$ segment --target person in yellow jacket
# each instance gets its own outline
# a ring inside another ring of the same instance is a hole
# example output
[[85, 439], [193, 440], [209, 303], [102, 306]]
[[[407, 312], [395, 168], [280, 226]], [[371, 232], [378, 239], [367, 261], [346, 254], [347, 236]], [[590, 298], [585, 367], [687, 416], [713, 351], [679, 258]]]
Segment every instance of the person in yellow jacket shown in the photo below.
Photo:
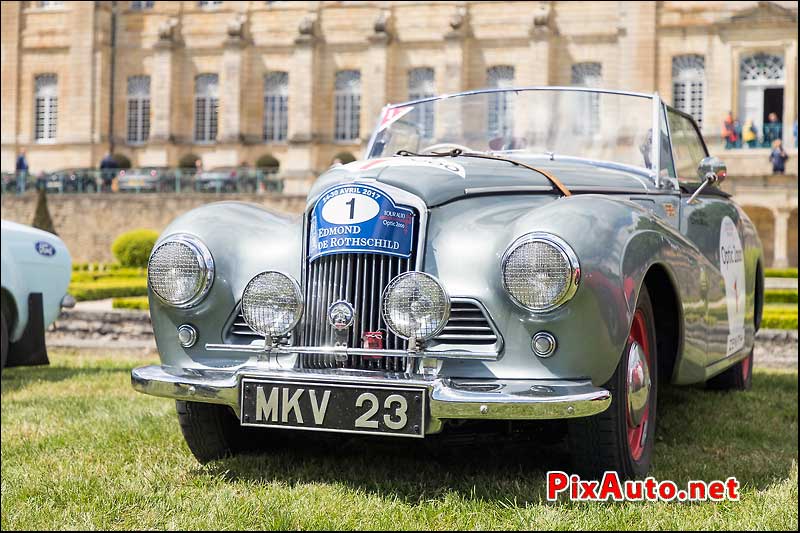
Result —
[[751, 119], [747, 119], [744, 125], [742, 135], [743, 141], [746, 143], [748, 147], [752, 148], [756, 147], [757, 143], [757, 131]]

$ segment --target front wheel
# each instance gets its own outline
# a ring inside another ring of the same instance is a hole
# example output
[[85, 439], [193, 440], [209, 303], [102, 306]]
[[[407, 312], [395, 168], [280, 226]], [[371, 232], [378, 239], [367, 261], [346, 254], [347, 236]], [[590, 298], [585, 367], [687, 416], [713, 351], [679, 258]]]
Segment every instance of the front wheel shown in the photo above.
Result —
[[649, 470], [652, 458], [656, 422], [657, 388], [657, 349], [653, 308], [647, 290], [644, 286], [640, 293], [624, 352], [612, 377], [604, 386], [612, 394], [612, 402], [608, 409], [599, 415], [571, 420], [569, 424], [569, 439], [574, 471], [587, 478], [600, 479], [605, 471], [615, 471], [623, 478], [644, 477]]
[[222, 405], [176, 400], [176, 408], [181, 429], [185, 440], [191, 452], [199, 462], [203, 463], [248, 451], [256, 450], [266, 446], [269, 430], [245, 428], [240, 426], [236, 416], [230, 408]]

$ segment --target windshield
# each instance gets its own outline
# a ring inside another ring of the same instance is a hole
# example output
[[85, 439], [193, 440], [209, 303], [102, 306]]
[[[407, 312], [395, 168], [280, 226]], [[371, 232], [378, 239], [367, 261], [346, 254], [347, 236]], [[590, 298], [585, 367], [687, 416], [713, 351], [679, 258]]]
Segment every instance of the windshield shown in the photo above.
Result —
[[541, 155], [547, 157], [577, 157], [611, 162], [648, 169], [652, 168], [651, 130], [653, 123], [653, 105], [651, 97], [561, 88], [476, 92], [393, 106], [385, 108], [371, 146], [370, 157], [391, 156], [402, 150], [417, 153], [443, 152], [456, 148], [472, 152], [512, 153], [518, 156]]

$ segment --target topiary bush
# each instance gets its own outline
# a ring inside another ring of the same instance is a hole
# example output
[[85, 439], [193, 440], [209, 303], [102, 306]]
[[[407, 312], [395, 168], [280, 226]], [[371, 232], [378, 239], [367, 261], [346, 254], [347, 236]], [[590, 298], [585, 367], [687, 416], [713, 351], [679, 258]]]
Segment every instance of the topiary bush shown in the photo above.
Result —
[[798, 268], [786, 268], [782, 269], [768, 268], [765, 271], [765, 277], [770, 278], [770, 277], [777, 278], [798, 278]]
[[343, 151], [336, 154], [333, 159], [334, 160], [338, 159], [343, 164], [347, 164], [352, 162], [356, 160], [355, 156], [351, 153], [347, 151]]
[[798, 289], [769, 289], [765, 291], [765, 297], [764, 302], [768, 304], [779, 303], [795, 304], [798, 303]]
[[280, 166], [280, 161], [269, 153], [265, 153], [259, 157], [256, 161], [256, 167], [260, 169], [268, 170], [273, 171], [277, 171]]
[[146, 267], [151, 252], [158, 237], [158, 232], [146, 229], [140, 229], [127, 232], [120, 235], [112, 244], [112, 252], [121, 265], [127, 267]]
[[201, 158], [193, 153], [188, 153], [183, 155], [179, 160], [178, 166], [183, 169], [190, 169], [194, 170], [196, 167], [196, 161]]
[[131, 169], [131, 162], [129, 158], [125, 155], [120, 153], [116, 153], [112, 155], [112, 158], [120, 169]]
[[42, 187], [38, 193], [33, 222], [32, 226], [50, 233], [57, 235], [49, 210], [47, 203], [46, 188]]

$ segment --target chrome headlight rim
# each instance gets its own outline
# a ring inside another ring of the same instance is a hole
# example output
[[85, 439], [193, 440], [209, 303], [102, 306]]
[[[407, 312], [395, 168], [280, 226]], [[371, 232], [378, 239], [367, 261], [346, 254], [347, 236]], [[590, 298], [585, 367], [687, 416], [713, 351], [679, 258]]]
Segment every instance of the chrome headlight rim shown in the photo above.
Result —
[[[148, 260], [148, 285], [150, 292], [156, 296], [158, 300], [169, 306], [182, 309], [188, 308], [197, 304], [204, 299], [210, 290], [215, 276], [215, 269], [213, 257], [207, 246], [197, 237], [193, 235], [184, 233], [177, 233], [166, 236], [155, 245]], [[175, 242], [186, 245], [194, 254], [199, 266], [204, 272], [201, 286], [194, 296], [184, 300], [176, 302], [171, 301], [165, 298], [155, 290], [150, 282], [150, 275], [151, 271], [150, 264], [157, 251], [165, 245]]]
[[434, 276], [425, 272], [417, 271], [409, 271], [401, 274], [392, 279], [383, 290], [381, 296], [381, 316], [388, 329], [397, 336], [405, 340], [410, 341], [412, 337], [403, 335], [393, 329], [390, 325], [390, 321], [387, 315], [385, 303], [388, 292], [392, 288], [404, 278], [411, 276], [422, 276], [431, 280], [441, 289], [445, 302], [445, 312], [437, 328], [424, 337], [414, 337], [414, 341], [424, 342], [432, 339], [439, 335], [445, 328], [450, 318], [452, 301], [449, 294], [442, 283]]
[[[243, 319], [252, 330], [266, 337], [278, 339], [284, 337], [293, 331], [297, 326], [302, 318], [305, 307], [302, 291], [298, 281], [291, 276], [283, 272], [275, 270], [267, 270], [258, 273], [249, 280], [244, 289], [239, 304]], [[276, 274], [286, 279], [290, 282], [296, 302], [295, 311], [295, 315], [290, 327], [286, 328], [284, 332], [273, 336], [267, 333], [260, 331], [248, 319], [248, 314], [245, 313], [244, 302], [248, 289], [258, 278], [267, 274]]]
[[[576, 292], [580, 283], [581, 273], [580, 264], [577, 255], [569, 244], [563, 239], [549, 232], [536, 231], [525, 234], [516, 239], [506, 250], [502, 258], [500, 272], [501, 282], [505, 291], [514, 303], [525, 310], [537, 313], [546, 313], [556, 310], [572, 299]], [[511, 256], [520, 246], [535, 242], [540, 242], [551, 246], [558, 250], [569, 266], [571, 270], [566, 289], [563, 294], [548, 306], [536, 307], [527, 305], [519, 300], [512, 292], [506, 283], [506, 268]]]

